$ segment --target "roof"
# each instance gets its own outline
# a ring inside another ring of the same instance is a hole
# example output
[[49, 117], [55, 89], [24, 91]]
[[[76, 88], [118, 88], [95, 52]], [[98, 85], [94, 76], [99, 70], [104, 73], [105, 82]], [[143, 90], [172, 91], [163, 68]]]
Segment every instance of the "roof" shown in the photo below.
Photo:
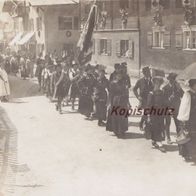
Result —
[[79, 0], [28, 0], [31, 5], [34, 6], [41, 6], [56, 5], [60, 5], [71, 4], [75, 4], [79, 3]]

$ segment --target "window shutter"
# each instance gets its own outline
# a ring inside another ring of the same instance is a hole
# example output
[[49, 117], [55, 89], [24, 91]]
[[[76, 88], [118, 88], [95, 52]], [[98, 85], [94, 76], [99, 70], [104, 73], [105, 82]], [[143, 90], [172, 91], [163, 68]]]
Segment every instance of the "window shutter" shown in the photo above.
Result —
[[152, 47], [153, 45], [153, 36], [152, 32], [148, 32], [147, 35], [147, 43], [148, 47]]
[[100, 56], [101, 52], [100, 44], [101, 40], [99, 38], [97, 41], [97, 47], [98, 53]]
[[178, 30], [180, 31], [176, 31], [175, 34], [175, 47], [178, 48], [182, 48], [183, 46], [183, 40], [182, 31]]
[[163, 46], [166, 47], [170, 47], [171, 43], [171, 36], [169, 31], [165, 31], [167, 32], [164, 32], [163, 42]]
[[117, 57], [120, 57], [121, 55], [120, 44], [120, 40], [116, 42], [116, 53]]
[[110, 57], [111, 55], [111, 40], [107, 40], [107, 53]]
[[134, 58], [134, 42], [131, 40], [129, 40], [129, 44], [128, 57], [132, 59]]
[[79, 28], [79, 21], [78, 17], [74, 17], [74, 30], [78, 30]]

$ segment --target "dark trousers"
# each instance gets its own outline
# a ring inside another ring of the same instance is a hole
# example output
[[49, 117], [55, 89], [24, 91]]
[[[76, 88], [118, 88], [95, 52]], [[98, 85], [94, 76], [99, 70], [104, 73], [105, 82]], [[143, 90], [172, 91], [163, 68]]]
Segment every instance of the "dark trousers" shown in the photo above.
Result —
[[168, 140], [169, 139], [170, 141], [170, 132], [171, 118], [173, 117], [176, 128], [176, 132], [179, 133], [180, 129], [179, 131], [180, 127], [180, 121], [178, 120], [176, 115], [170, 116], [171, 115], [167, 115], [165, 118], [165, 134]]
[[145, 123], [147, 119], [147, 115], [145, 115], [143, 114], [140, 121], [139, 126], [142, 130], [144, 126], [144, 122]]

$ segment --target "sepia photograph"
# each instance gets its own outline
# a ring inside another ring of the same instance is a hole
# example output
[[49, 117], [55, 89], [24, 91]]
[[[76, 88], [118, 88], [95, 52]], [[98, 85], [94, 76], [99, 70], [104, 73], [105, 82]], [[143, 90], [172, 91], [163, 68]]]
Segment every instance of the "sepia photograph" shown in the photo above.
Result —
[[0, 0], [0, 196], [195, 196], [196, 192], [196, 0]]

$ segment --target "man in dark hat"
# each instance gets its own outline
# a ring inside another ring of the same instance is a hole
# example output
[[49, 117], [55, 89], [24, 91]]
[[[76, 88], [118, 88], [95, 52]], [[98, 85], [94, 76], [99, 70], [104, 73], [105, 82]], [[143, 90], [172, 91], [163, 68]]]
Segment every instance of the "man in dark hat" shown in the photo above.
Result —
[[78, 82], [79, 89], [80, 93], [79, 102], [79, 107], [78, 109], [80, 113], [85, 115], [89, 121], [90, 120], [92, 119], [91, 113], [92, 115], [93, 109], [93, 102], [92, 98], [93, 90], [95, 83], [95, 79], [92, 74], [92, 67], [89, 63], [85, 68], [83, 73]]
[[98, 126], [104, 126], [105, 124], [106, 123], [102, 122], [106, 120], [107, 102], [107, 96], [109, 88], [109, 80], [105, 77], [106, 71], [105, 73], [105, 69], [100, 69], [98, 74], [99, 74], [95, 82], [95, 85], [93, 89], [93, 94], [92, 98], [94, 103], [95, 111], [97, 113], [95, 113], [98, 120]]
[[113, 81], [117, 73], [119, 73], [121, 69], [121, 64], [117, 63], [115, 64], [114, 65], [114, 71], [110, 76], [109, 80], [110, 82]]
[[[139, 100], [140, 104], [140, 108], [145, 108], [147, 103], [147, 100], [149, 92], [153, 90], [153, 86], [151, 74], [150, 70], [151, 69], [147, 66], [142, 69], [143, 77], [138, 80], [135, 85], [133, 89], [133, 91], [136, 97]], [[143, 115], [140, 122], [140, 130], [144, 131], [143, 130], [143, 126], [146, 119], [146, 115]]]
[[[176, 80], [177, 74], [175, 73], [170, 73], [167, 78], [168, 82], [168, 84], [163, 87], [164, 95], [168, 108], [172, 108], [174, 110], [173, 114], [172, 118], [173, 117], [175, 123], [177, 134], [179, 131], [179, 122], [177, 118], [178, 113], [181, 100], [181, 99], [183, 95], [183, 91], [179, 84]], [[166, 115], [165, 119], [165, 123], [166, 129], [165, 128], [166, 134], [166, 136], [168, 144], [171, 144], [170, 133], [171, 117], [170, 115]]]

